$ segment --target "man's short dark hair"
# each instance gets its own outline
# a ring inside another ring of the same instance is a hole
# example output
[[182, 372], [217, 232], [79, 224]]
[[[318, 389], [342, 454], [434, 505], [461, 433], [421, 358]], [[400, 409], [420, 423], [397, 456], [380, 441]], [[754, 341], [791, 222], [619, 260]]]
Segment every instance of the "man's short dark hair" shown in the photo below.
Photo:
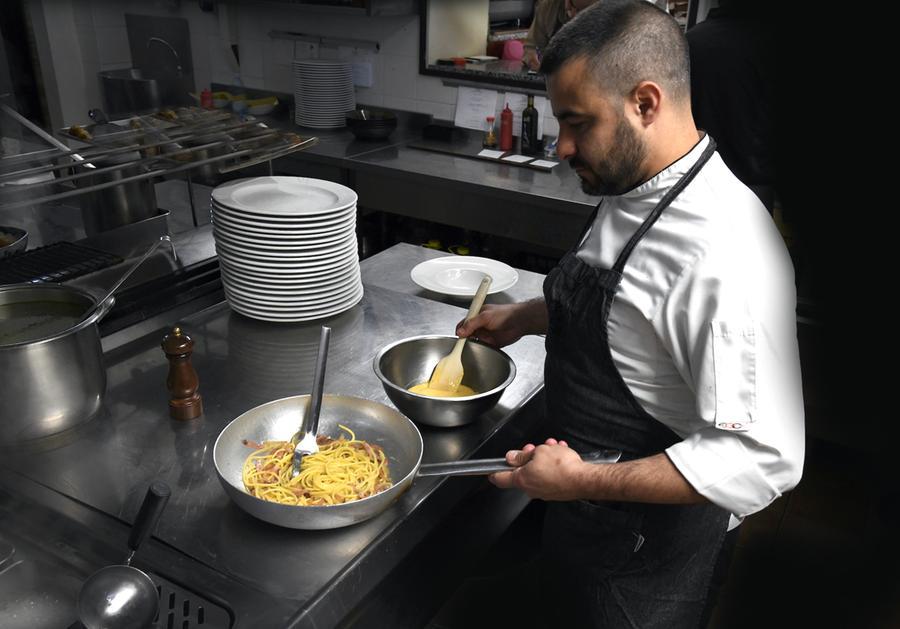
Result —
[[625, 97], [640, 81], [648, 80], [658, 83], [678, 102], [690, 98], [690, 63], [687, 43], [680, 27], [670, 15], [646, 0], [601, 0], [580, 13], [554, 35], [544, 52], [540, 68], [542, 73], [549, 76], [560, 69], [565, 62], [580, 57], [587, 59], [593, 75], [605, 91]]

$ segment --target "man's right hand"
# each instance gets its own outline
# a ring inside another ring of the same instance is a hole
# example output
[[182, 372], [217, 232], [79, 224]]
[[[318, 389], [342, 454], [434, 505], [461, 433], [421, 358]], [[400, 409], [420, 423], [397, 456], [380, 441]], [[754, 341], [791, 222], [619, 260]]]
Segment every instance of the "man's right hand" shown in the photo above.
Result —
[[534, 71], [539, 71], [541, 60], [536, 49], [533, 47], [526, 47], [523, 55], [522, 62], [527, 68]]
[[495, 347], [502, 347], [513, 343], [526, 334], [546, 334], [548, 317], [545, 302], [541, 298], [522, 303], [498, 305], [485, 305], [479, 313], [467, 321], [463, 320], [457, 325], [456, 334], [460, 337], [473, 337]]

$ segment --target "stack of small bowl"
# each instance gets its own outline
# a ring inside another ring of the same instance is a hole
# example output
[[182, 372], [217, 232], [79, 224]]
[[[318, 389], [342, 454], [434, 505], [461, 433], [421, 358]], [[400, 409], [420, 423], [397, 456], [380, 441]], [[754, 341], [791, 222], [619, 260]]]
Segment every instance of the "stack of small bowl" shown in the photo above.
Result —
[[346, 112], [346, 125], [359, 140], [382, 140], [387, 139], [397, 126], [397, 116], [392, 112], [361, 108], [361, 109]]

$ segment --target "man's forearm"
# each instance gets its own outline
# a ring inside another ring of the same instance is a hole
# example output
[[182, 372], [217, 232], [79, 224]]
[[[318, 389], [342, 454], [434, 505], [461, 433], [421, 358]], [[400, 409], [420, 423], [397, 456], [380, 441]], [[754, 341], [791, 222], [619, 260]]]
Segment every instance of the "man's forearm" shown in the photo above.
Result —
[[581, 477], [575, 480], [579, 487], [578, 493], [585, 499], [670, 504], [693, 504], [709, 501], [694, 489], [674, 465], [664, 452], [650, 457], [609, 465], [598, 465], [586, 464], [582, 469]]
[[523, 328], [526, 334], [546, 334], [548, 327], [548, 311], [543, 297], [530, 300], [519, 304], [520, 309], [519, 314], [521, 318]]

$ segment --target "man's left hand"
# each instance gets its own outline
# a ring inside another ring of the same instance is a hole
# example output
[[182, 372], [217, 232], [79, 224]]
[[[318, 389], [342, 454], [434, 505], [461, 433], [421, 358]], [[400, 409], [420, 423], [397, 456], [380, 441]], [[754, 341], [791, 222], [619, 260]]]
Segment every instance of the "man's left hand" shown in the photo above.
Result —
[[581, 498], [579, 480], [584, 476], [586, 464], [574, 450], [570, 449], [564, 441], [560, 442], [554, 439], [548, 439], [544, 444], [537, 446], [528, 444], [521, 449], [508, 452], [506, 458], [508, 463], [516, 468], [508, 472], [498, 472], [489, 477], [492, 483], [501, 488], [518, 488], [525, 492], [529, 497], [547, 500], [563, 501]]

